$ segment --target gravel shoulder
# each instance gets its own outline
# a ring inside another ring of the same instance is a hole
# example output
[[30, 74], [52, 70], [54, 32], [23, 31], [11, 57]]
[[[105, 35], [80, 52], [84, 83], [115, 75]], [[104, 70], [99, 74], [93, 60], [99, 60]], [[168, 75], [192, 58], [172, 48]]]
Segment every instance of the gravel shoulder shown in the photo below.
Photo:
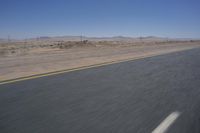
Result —
[[148, 57], [157, 54], [162, 54], [194, 48], [200, 46], [200, 42], [182, 42], [178, 43], [172, 43], [145, 45], [146, 44], [140, 45], [127, 45], [105, 46], [99, 46], [93, 47], [89, 46], [85, 47], [74, 47], [67, 49], [61, 49], [39, 48], [34, 50], [28, 54], [17, 56], [0, 56], [0, 81], [12, 79], [39, 74], [56, 71], [92, 65], [102, 63], [114, 61], [123, 60], [131, 58], [137, 58], [143, 56]]

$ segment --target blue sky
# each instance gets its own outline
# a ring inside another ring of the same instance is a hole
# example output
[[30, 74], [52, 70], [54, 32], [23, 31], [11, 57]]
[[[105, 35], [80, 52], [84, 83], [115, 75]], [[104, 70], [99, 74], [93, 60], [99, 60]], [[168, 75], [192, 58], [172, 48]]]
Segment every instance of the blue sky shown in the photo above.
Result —
[[181, 38], [200, 38], [200, 0], [0, 0], [0, 38], [5, 38], [9, 35], [13, 38], [27, 38], [41, 36], [54, 36], [75, 35], [96, 36], [100, 37], [111, 36], [131, 36], [135, 37], [140, 36], [155, 36]]

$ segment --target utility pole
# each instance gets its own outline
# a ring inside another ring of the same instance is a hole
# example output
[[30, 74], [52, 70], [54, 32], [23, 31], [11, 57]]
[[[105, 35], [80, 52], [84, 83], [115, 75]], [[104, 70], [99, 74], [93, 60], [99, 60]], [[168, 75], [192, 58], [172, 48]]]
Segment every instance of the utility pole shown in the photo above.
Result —
[[141, 36], [140, 35], [139, 39], [141, 43], [143, 38]]
[[10, 42], [10, 36], [9, 34], [7, 40], [8, 38], [8, 42]]
[[81, 43], [83, 40], [83, 38], [82, 33], [80, 37]]
[[27, 38], [26, 37], [24, 41], [26, 45], [27, 42]]
[[167, 42], [169, 42], [169, 38], [167, 36]]

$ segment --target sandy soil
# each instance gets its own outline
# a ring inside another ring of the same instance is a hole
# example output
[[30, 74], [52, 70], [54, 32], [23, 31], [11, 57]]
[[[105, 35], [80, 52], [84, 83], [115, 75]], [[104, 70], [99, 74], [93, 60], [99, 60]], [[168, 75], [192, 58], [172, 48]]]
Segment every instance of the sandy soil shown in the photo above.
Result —
[[29, 53], [23, 54], [19, 56], [0, 56], [0, 81], [11, 79], [28, 76], [38, 74], [61, 70], [91, 65], [96, 64], [113, 61], [139, 57], [144, 56], [151, 56], [155, 54], [162, 54], [177, 51], [194, 48], [200, 46], [200, 42], [184, 42], [174, 43], [170, 43], [145, 45], [147, 44], [137, 45], [127, 45], [105, 46], [100, 46], [90, 47], [92, 46], [84, 47], [74, 47], [66, 49], [53, 48], [43, 48], [31, 49]]

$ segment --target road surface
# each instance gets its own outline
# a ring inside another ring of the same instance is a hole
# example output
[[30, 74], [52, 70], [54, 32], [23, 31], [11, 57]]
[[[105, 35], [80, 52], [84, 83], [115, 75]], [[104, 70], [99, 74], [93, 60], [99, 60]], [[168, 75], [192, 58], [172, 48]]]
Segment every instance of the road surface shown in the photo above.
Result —
[[160, 133], [164, 132], [175, 133], [200, 133], [200, 48], [195, 49], [173, 53], [132, 61], [130, 61], [77, 71], [44, 77], [7, 84], [0, 85], [0, 132], [3, 133], [152, 133]]

